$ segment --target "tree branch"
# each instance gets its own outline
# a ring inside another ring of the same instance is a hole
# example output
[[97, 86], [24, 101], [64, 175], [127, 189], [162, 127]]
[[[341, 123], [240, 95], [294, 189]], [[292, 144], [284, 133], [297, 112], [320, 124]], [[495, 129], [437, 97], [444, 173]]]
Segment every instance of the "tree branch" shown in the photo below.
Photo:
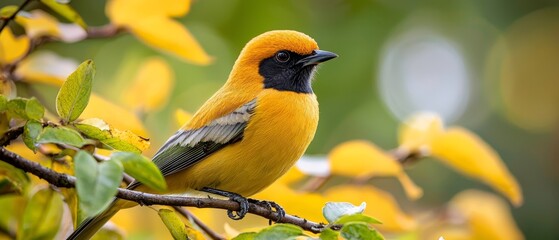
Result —
[[[136, 202], [142, 205], [156, 205], [179, 206], [187, 206], [201, 208], [212, 208], [237, 211], [235, 210], [239, 210], [239, 204], [235, 201], [207, 198], [200, 198], [170, 195], [165, 195], [153, 194], [131, 190], [119, 188], [116, 197]], [[43, 166], [35, 162], [26, 159], [14, 153], [9, 151], [2, 147], [0, 150], [0, 160], [10, 164], [18, 168], [37, 176], [58, 187], [73, 188], [76, 181], [75, 177], [59, 173]], [[328, 225], [321, 223], [315, 223], [302, 218], [286, 214], [279, 222], [293, 224], [298, 226], [305, 230], [315, 233], [321, 232]], [[249, 203], [249, 213], [263, 217], [267, 219], [275, 221], [279, 217], [277, 213], [272, 210], [256, 204]]]
[[21, 10], [24, 10], [22, 9], [32, 1], [30, 0], [25, 0], [11, 16], [6, 19], [3, 20], [2, 25], [0, 25], [0, 33], [2, 32], [4, 28], [8, 25], [8, 23], [14, 19]]
[[15, 139], [22, 134], [23, 134], [24, 128], [25, 127], [18, 127], [16, 128], [12, 128], [10, 129], [0, 136], [0, 146], [3, 147], [7, 145], [13, 140]]

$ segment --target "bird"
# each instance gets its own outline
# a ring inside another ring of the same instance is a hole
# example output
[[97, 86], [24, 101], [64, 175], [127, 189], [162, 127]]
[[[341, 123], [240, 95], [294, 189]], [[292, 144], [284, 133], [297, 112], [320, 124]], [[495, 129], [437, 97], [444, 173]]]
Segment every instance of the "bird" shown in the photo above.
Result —
[[[210, 194], [226, 197], [239, 203], [240, 209], [235, 213], [228, 211], [229, 218], [242, 219], [248, 211], [248, 197], [264, 189], [285, 173], [304, 153], [315, 135], [319, 118], [318, 102], [311, 86], [318, 64], [337, 57], [337, 54], [319, 49], [315, 40], [306, 34], [292, 30], [274, 30], [260, 34], [249, 41], [241, 51], [224, 85], [199, 108], [190, 120], [165, 142], [152, 159], [165, 178], [168, 194], [185, 194], [195, 196]], [[111, 205], [101, 214], [83, 221], [67, 239], [89, 239], [120, 209], [136, 206], [135, 202], [115, 198]], [[146, 192], [155, 192], [139, 182], [134, 181], [126, 188]], [[272, 202], [265, 202], [270, 204], [281, 214], [285, 214], [280, 206]]]

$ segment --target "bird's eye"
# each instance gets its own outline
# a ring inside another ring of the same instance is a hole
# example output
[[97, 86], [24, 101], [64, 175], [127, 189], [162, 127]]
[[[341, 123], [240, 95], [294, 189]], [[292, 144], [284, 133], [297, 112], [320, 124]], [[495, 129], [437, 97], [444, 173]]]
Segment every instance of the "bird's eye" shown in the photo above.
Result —
[[284, 51], [279, 51], [281, 52], [276, 53], [275, 57], [276, 61], [281, 62], [279, 63], [284, 63], [288, 61], [289, 61], [290, 57], [289, 53]]

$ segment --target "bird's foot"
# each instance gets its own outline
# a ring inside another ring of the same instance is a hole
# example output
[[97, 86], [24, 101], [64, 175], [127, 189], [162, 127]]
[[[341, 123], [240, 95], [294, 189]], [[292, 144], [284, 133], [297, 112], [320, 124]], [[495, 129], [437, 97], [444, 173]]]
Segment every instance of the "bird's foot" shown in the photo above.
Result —
[[[248, 201], [251, 203], [253, 203], [264, 207], [268, 209], [273, 212], [276, 212], [277, 213], [277, 217], [274, 221], [278, 223], [279, 222], [284, 218], [286, 214], [284, 209], [278, 204], [272, 201], [268, 201], [252, 199], [249, 198]], [[270, 219], [270, 223], [271, 225], [271, 221]]]
[[236, 193], [221, 190], [217, 189], [205, 187], [201, 189], [202, 191], [222, 196], [227, 197], [231, 200], [236, 202], [239, 203], [239, 210], [235, 211], [231, 210], [227, 210], [228, 217], [234, 220], [239, 220], [245, 217], [245, 216], [248, 212], [249, 208], [249, 200], [246, 198]]

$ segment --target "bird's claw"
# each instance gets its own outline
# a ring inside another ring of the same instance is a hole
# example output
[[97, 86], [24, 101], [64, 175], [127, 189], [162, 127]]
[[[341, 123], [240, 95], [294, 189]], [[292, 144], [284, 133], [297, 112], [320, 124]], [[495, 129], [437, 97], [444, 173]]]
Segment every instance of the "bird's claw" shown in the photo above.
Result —
[[229, 198], [229, 200], [239, 203], [239, 210], [235, 211], [231, 210], [227, 210], [227, 213], [228, 217], [234, 220], [239, 220], [245, 217], [245, 216], [248, 212], [249, 208], [249, 201], [244, 197], [238, 194], [231, 192], [221, 190], [212, 188], [208, 188], [207, 187], [200, 189], [203, 191], [210, 193], [215, 194]]
[[[277, 215], [277, 219], [276, 217], [275, 222], [280, 222], [286, 214], [284, 209], [278, 204], [272, 201], [267, 201], [252, 199], [248, 199], [249, 201], [250, 202], [264, 207], [268, 209], [269, 210], [274, 212], [274, 208]], [[270, 223], [271, 225], [271, 221], [270, 219]]]
[[238, 203], [239, 203], [239, 210], [235, 211], [231, 210], [227, 210], [228, 217], [234, 220], [239, 220], [245, 217], [245, 216], [248, 212], [249, 208], [249, 201], [245, 198], [237, 194], [236, 194], [232, 196], [229, 196], [230, 200], [234, 201]]

